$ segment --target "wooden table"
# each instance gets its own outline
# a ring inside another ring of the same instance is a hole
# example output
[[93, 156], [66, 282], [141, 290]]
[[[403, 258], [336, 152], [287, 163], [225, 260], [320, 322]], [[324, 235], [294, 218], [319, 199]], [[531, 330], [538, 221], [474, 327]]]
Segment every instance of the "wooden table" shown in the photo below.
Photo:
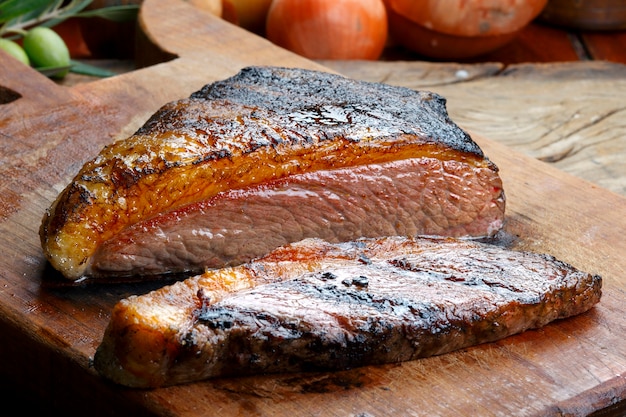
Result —
[[[626, 228], [624, 188], [624, 117], [626, 78], [624, 65], [574, 60], [570, 63], [524, 64], [497, 61], [474, 63], [437, 63], [420, 61], [342, 62], [310, 63], [215, 21], [202, 29], [186, 7], [170, 0], [146, 0], [146, 4], [165, 11], [173, 19], [159, 22], [154, 13], [146, 13], [145, 22], [159, 25], [153, 29], [156, 43], [182, 56], [168, 65], [153, 67], [85, 85], [58, 88], [46, 83], [29, 84], [25, 74], [17, 83], [0, 70], [0, 86], [12, 87], [24, 94], [26, 117], [19, 126], [2, 116], [13, 111], [0, 108], [0, 133], [9, 126], [12, 136], [2, 135], [0, 227], [4, 232], [3, 271], [0, 276], [0, 353], [4, 392], [13, 398], [19, 410], [33, 406], [31, 411], [105, 415], [107, 407], [136, 415], [202, 415], [203, 408], [227, 399], [224, 408], [245, 415], [262, 415], [276, 405], [283, 415], [305, 413], [304, 405], [316, 404], [334, 410], [338, 401], [345, 405], [344, 414], [385, 409], [386, 398], [403, 405], [459, 411], [459, 401], [472, 405], [472, 399], [493, 391], [495, 398], [479, 398], [494, 407], [514, 407], [518, 415], [535, 415], [540, 410], [549, 415], [569, 412], [620, 415], [626, 407], [626, 346], [623, 342], [626, 285], [623, 232]], [[545, 251], [606, 277], [604, 301], [592, 313], [497, 343], [414, 363], [340, 373], [335, 378], [306, 376], [231, 380], [148, 392], [130, 392], [104, 383], [88, 365], [113, 301], [138, 289], [126, 286], [73, 292], [54, 291], [41, 286], [49, 272], [37, 246], [37, 224], [45, 207], [83, 161], [112, 139], [129, 134], [160, 104], [195, 90], [202, 82], [227, 76], [242, 65], [266, 63], [314, 67], [319, 64], [353, 77], [433, 90], [447, 97], [451, 117], [474, 134], [489, 156], [501, 166], [509, 197], [507, 231], [519, 237], [519, 248]], [[195, 38], [178, 39], [170, 35], [179, 27], [195, 27]], [[104, 134], [81, 128], [78, 116], [89, 118]], [[479, 414], [490, 415], [484, 405], [474, 404]], [[28, 126], [49, 126], [49, 130], [29, 130]], [[425, 396], [419, 394], [437, 387], [441, 390]], [[46, 402], [38, 407], [31, 395]], [[0, 69], [14, 69], [3, 60]], [[60, 123], [70, 117], [75, 124]], [[514, 376], [526, 372], [526, 380]]]

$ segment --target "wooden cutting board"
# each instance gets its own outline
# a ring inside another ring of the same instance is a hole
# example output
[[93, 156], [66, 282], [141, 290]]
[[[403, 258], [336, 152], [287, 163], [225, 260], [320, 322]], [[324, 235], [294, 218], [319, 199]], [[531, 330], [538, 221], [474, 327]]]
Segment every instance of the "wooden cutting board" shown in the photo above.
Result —
[[176, 0], [145, 0], [139, 20], [150, 42], [159, 46], [170, 61], [108, 79], [69, 88], [62, 87], [0, 54], [0, 109], [0, 249], [0, 372], [9, 384], [28, 387], [35, 394], [68, 414], [89, 415], [230, 416], [380, 416], [387, 415], [584, 416], [601, 409], [618, 411], [626, 397], [626, 259], [626, 216], [626, 199], [474, 133], [475, 139], [500, 168], [508, 198], [506, 232], [514, 248], [548, 253], [604, 278], [604, 293], [601, 303], [588, 313], [497, 342], [413, 362], [356, 369], [342, 372], [280, 375], [215, 380], [156, 390], [133, 390], [112, 385], [98, 376], [90, 362], [103, 334], [112, 306], [122, 297], [147, 292], [160, 283], [66, 287], [55, 285], [60, 279], [43, 258], [37, 232], [45, 209], [85, 162], [111, 141], [128, 136], [165, 102], [187, 96], [206, 83], [235, 74], [242, 66], [266, 64], [324, 69], [320, 65], [281, 50], [266, 41]]

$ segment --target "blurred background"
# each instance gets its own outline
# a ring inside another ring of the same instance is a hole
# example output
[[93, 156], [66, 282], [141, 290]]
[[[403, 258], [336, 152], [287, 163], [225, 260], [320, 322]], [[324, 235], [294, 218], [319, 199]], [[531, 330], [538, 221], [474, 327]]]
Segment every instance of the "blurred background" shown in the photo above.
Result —
[[[599, 60], [626, 63], [626, 1], [619, 0], [422, 0], [173, 0], [187, 2], [192, 7], [241, 27], [307, 58], [319, 60], [411, 60], [470, 63], [479, 62], [521, 63], [564, 62], [584, 60]], [[103, 77], [149, 65], [170, 58], [146, 46], [137, 34], [136, 16], [142, 0], [41, 0], [39, 4], [53, 5], [57, 11], [35, 23], [29, 22], [22, 16], [1, 23], [0, 36], [24, 47], [25, 32], [37, 26], [48, 26], [59, 35], [68, 48], [70, 62], [61, 61], [70, 71], [52, 76], [59, 82], [67, 84], [88, 81], [92, 77]], [[26, 9], [24, 15], [33, 17], [33, 10]], [[37, 1], [21, 3], [38, 5]], [[11, 30], [18, 26], [22, 32]]]

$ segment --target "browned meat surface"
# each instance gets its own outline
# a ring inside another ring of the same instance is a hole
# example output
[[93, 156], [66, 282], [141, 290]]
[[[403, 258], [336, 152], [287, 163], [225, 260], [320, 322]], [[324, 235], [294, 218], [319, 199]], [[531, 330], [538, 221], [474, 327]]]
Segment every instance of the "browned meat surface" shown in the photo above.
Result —
[[367, 365], [413, 360], [499, 339], [587, 311], [601, 299], [601, 277], [583, 272], [548, 255], [511, 251], [495, 245], [451, 238], [413, 238], [389, 237], [336, 244], [310, 239], [279, 248], [263, 258], [237, 267], [211, 271], [142, 296], [133, 296], [118, 303], [94, 360], [96, 369], [104, 376], [120, 384], [136, 387], [156, 387], [189, 382], [219, 376], [232, 376], [262, 373], [341, 369]]
[[[348, 241], [355, 238], [394, 235], [414, 236], [419, 234], [457, 236], [491, 235], [499, 229], [501, 208], [483, 192], [487, 189], [500, 189], [499, 179], [483, 171], [467, 171], [467, 165], [456, 162], [422, 158], [342, 169], [293, 175], [287, 179], [256, 187], [222, 193], [216, 198], [175, 210], [159, 217], [127, 227], [114, 238], [102, 244], [93, 257], [92, 270], [94, 274], [129, 273], [148, 275], [188, 269], [200, 271], [207, 267], [234, 266], [262, 255], [279, 246], [311, 237], [317, 237], [334, 242]], [[450, 195], [450, 189], [464, 189], [466, 202], [462, 203]], [[490, 212], [486, 217], [479, 211], [485, 209]]]
[[336, 242], [364, 237], [423, 234], [482, 237], [493, 235], [503, 224], [505, 199], [497, 167], [487, 159], [471, 138], [448, 118], [444, 99], [436, 94], [350, 80], [340, 76], [297, 69], [256, 67], [245, 69], [230, 79], [211, 84], [186, 99], [167, 104], [130, 138], [112, 144], [86, 164], [48, 210], [41, 225], [42, 249], [53, 266], [69, 278], [148, 275], [201, 272], [204, 268], [235, 265], [263, 255], [278, 245], [316, 236]]

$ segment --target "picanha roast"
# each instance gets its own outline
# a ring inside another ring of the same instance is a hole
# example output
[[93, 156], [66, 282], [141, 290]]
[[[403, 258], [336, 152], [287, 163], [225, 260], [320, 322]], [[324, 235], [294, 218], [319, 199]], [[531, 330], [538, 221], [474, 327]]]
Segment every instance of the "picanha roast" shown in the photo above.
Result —
[[51, 264], [69, 279], [201, 273], [204, 269], [236, 265], [264, 255], [277, 246], [313, 237], [339, 242], [358, 238], [397, 235], [493, 236], [503, 225], [505, 198], [497, 167], [487, 159], [473, 140], [449, 119], [442, 96], [379, 84], [359, 82], [331, 74], [291, 68], [246, 68], [230, 79], [210, 84], [188, 98], [165, 105], [134, 135], [104, 148], [93, 160], [87, 162], [46, 213], [41, 228], [42, 247]]
[[233, 77], [206, 85], [188, 98], [163, 105], [133, 136], [113, 143], [87, 162], [45, 213], [40, 230], [42, 248], [51, 265], [68, 280], [106, 282], [117, 279], [181, 278], [177, 282], [144, 295], [127, 297], [116, 304], [93, 363], [106, 378], [130, 387], [154, 388], [218, 377], [283, 372], [333, 370], [418, 359], [496, 340], [584, 312], [600, 301], [602, 279], [545, 254], [515, 251], [491, 242], [505, 224], [505, 195], [498, 168], [463, 129], [450, 120], [444, 98], [434, 93], [353, 80], [335, 74], [295, 68], [246, 67]]

